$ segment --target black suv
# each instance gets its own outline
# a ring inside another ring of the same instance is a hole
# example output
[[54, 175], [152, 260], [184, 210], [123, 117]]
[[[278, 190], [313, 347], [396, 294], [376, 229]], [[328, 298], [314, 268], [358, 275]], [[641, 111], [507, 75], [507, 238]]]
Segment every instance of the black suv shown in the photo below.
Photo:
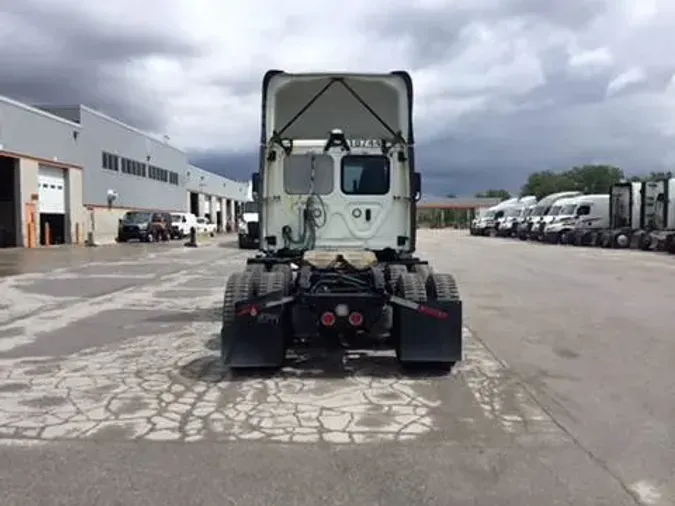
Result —
[[146, 242], [152, 242], [156, 240], [169, 240], [170, 236], [171, 216], [169, 213], [157, 212], [133, 211], [128, 211], [120, 220], [118, 228], [118, 242], [126, 242], [132, 239], [137, 239]]

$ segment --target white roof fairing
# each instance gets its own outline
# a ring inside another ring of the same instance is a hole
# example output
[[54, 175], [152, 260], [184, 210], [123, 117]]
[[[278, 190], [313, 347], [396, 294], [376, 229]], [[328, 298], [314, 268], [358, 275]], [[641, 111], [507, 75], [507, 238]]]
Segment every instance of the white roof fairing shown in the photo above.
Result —
[[358, 139], [384, 139], [393, 140], [394, 136], [390, 130], [401, 135], [409, 144], [413, 136], [410, 130], [412, 109], [411, 99], [412, 89], [407, 74], [395, 73], [366, 74], [336, 73], [321, 73], [293, 74], [280, 72], [270, 76], [263, 87], [264, 122], [262, 143], [268, 144], [276, 130], [282, 138], [303, 139], [326, 139], [334, 128], [342, 130], [347, 138]]

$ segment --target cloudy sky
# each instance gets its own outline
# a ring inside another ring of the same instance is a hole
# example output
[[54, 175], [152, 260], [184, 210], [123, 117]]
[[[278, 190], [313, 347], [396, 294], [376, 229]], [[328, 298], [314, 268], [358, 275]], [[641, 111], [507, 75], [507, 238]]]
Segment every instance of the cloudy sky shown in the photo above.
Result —
[[489, 187], [518, 188], [531, 170], [565, 168], [576, 163], [613, 162], [631, 173], [675, 167], [675, 34], [675, 2], [669, 0], [390, 0], [384, 2], [299, 0], [230, 2], [211, 0], [93, 0], [0, 0], [0, 93], [29, 103], [52, 104], [84, 103], [144, 129], [171, 137], [198, 164], [237, 179], [247, 178], [256, 165], [261, 77], [266, 69], [384, 71], [407, 68], [415, 80], [418, 163], [425, 177], [425, 188], [434, 188], [434, 193], [465, 194]]

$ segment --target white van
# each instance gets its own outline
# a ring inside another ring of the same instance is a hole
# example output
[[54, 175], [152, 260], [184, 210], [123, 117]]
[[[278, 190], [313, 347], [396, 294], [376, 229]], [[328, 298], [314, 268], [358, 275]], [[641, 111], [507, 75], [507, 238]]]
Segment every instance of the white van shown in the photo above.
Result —
[[198, 229], [197, 218], [193, 213], [184, 213], [181, 212], [177, 213], [171, 213], [172, 220], [171, 229], [171, 234], [172, 238], [177, 238], [181, 239], [190, 235], [190, 229], [194, 227], [196, 231]]

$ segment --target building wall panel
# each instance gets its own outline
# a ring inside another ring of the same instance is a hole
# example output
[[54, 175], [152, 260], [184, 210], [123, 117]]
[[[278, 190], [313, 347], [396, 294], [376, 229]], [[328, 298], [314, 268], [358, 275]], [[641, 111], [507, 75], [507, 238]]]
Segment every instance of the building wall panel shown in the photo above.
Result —
[[0, 97], [0, 151], [72, 165], [82, 166], [81, 129], [80, 125], [39, 109], [28, 106], [4, 97]]
[[[184, 189], [181, 184], [188, 164], [186, 155], [174, 147], [94, 111], [83, 107], [81, 113], [81, 121], [83, 128], [85, 169], [84, 180], [84, 204], [108, 207], [108, 190], [114, 190], [118, 195], [112, 207], [134, 209], [184, 210]], [[156, 180], [149, 177], [150, 165], [178, 174], [178, 185]], [[122, 157], [145, 165], [145, 176], [124, 173], [121, 164]], [[103, 152], [117, 156], [119, 160], [117, 170], [111, 170], [103, 167]]]

